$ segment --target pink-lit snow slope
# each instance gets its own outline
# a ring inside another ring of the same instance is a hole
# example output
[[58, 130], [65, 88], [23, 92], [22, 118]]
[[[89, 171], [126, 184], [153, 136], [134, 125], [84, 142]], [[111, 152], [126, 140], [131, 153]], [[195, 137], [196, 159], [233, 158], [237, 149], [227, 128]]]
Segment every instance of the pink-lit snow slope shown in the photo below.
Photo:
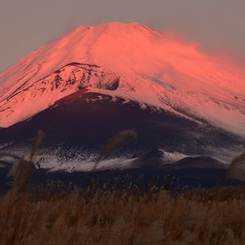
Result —
[[[188, 43], [167, 34], [163, 34], [134, 22], [125, 24], [119, 23], [109, 23], [92, 26], [81, 26], [73, 29], [56, 40], [35, 50], [20, 60], [0, 75], [0, 127], [7, 127], [30, 117], [54, 104], [59, 99], [77, 91], [78, 84], [69, 85], [65, 91], [60, 89], [48, 89], [49, 84], [55, 80], [55, 72], [70, 63], [74, 62], [98, 66], [96, 73], [96, 79], [92, 80], [88, 91], [92, 91], [122, 97], [128, 100], [138, 101], [142, 105], [152, 105], [178, 114], [191, 115], [204, 119], [217, 126], [245, 137], [245, 74], [243, 70], [236, 66], [227, 59], [220, 59], [202, 52], [198, 48], [197, 43]], [[98, 86], [98, 72], [102, 74], [102, 83], [106, 84], [112, 82], [112, 77], [120, 79], [119, 87], [113, 91]], [[75, 67], [70, 66], [63, 69], [61, 76], [68, 79], [71, 75], [78, 72]], [[45, 93], [37, 92], [44, 86], [48, 87]], [[107, 75], [105, 79], [103, 74]]]

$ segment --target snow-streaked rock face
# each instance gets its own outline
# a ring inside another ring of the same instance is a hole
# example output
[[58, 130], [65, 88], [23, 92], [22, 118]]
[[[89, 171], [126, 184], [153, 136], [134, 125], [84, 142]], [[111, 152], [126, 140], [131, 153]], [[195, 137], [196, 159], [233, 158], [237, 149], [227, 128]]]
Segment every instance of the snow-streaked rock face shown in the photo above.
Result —
[[122, 24], [118, 23], [109, 23], [90, 27], [82, 26], [73, 29], [58, 39], [33, 51], [0, 75], [0, 127], [7, 127], [24, 120], [51, 106], [58, 100], [79, 90], [102, 93], [107, 95], [120, 97], [129, 100], [138, 101], [142, 106], [151, 105], [194, 120], [207, 121], [212, 124], [242, 136], [245, 136], [245, 74], [228, 61], [221, 61], [199, 51], [195, 43], [190, 44], [179, 41], [172, 37], [155, 31], [145, 26], [135, 23]]
[[117, 89], [119, 82], [119, 77], [111, 71], [104, 72], [100, 67], [93, 65], [74, 63], [72, 63], [37, 81], [27, 86], [23, 89], [17, 92], [14, 96], [10, 96], [7, 100], [2, 101], [1, 106], [1, 115], [6, 118], [3, 121], [1, 126], [6, 127], [24, 119], [26, 119], [51, 106], [58, 100], [75, 92], [81, 90], [96, 89], [114, 90]]

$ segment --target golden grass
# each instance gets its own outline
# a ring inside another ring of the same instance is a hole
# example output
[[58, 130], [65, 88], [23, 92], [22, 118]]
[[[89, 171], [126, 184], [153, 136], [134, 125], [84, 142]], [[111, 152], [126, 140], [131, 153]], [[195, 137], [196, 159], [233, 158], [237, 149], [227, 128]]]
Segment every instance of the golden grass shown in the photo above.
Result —
[[155, 191], [153, 187], [146, 193], [139, 195], [133, 194], [130, 190], [118, 191], [108, 191], [104, 189], [98, 189], [93, 195], [89, 195], [90, 189], [85, 190], [81, 193], [75, 191], [67, 196], [59, 197], [54, 196], [47, 200], [45, 193], [39, 200], [30, 198], [27, 194], [20, 196], [9, 206], [9, 196], [0, 198], [0, 238], [1, 244], [114, 244], [201, 244], [244, 244], [245, 238], [245, 190], [241, 189], [235, 193], [233, 189], [220, 188], [211, 190], [198, 190], [174, 195], [164, 190]]

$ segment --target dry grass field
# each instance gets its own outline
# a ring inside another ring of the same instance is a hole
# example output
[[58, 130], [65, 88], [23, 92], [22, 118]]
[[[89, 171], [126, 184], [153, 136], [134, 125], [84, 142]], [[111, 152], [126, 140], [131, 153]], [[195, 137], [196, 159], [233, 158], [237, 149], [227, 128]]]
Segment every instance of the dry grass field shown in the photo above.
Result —
[[164, 244], [171, 245], [190, 244], [211, 245], [245, 244], [245, 188], [219, 188], [207, 190], [193, 190], [176, 194], [163, 190], [158, 190], [153, 187], [143, 194], [137, 194], [129, 189], [121, 191], [113, 190], [109, 191], [101, 187], [94, 192], [91, 188], [82, 191], [77, 190], [67, 195], [51, 195], [44, 187], [39, 195], [34, 197], [24, 193], [11, 191], [6, 195], [0, 198], [0, 244], [101, 244], [132, 244], [136, 245], [143, 244]]

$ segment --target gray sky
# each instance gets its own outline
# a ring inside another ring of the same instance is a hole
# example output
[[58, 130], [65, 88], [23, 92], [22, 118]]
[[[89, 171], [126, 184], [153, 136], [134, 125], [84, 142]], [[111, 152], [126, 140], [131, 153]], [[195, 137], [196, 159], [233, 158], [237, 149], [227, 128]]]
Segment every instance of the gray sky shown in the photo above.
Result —
[[104, 22], [118, 21], [127, 22], [136, 21], [149, 26], [160, 31], [168, 30], [172, 30], [183, 33], [191, 40], [196, 40], [202, 43], [202, 48], [224, 50], [238, 60], [245, 60], [245, 0], [68, 0], [0, 0], [0, 28], [1, 32], [0, 39], [0, 72], [4, 70], [26, 54], [38, 47], [50, 41], [74, 26], [83, 25], [92, 25]]

